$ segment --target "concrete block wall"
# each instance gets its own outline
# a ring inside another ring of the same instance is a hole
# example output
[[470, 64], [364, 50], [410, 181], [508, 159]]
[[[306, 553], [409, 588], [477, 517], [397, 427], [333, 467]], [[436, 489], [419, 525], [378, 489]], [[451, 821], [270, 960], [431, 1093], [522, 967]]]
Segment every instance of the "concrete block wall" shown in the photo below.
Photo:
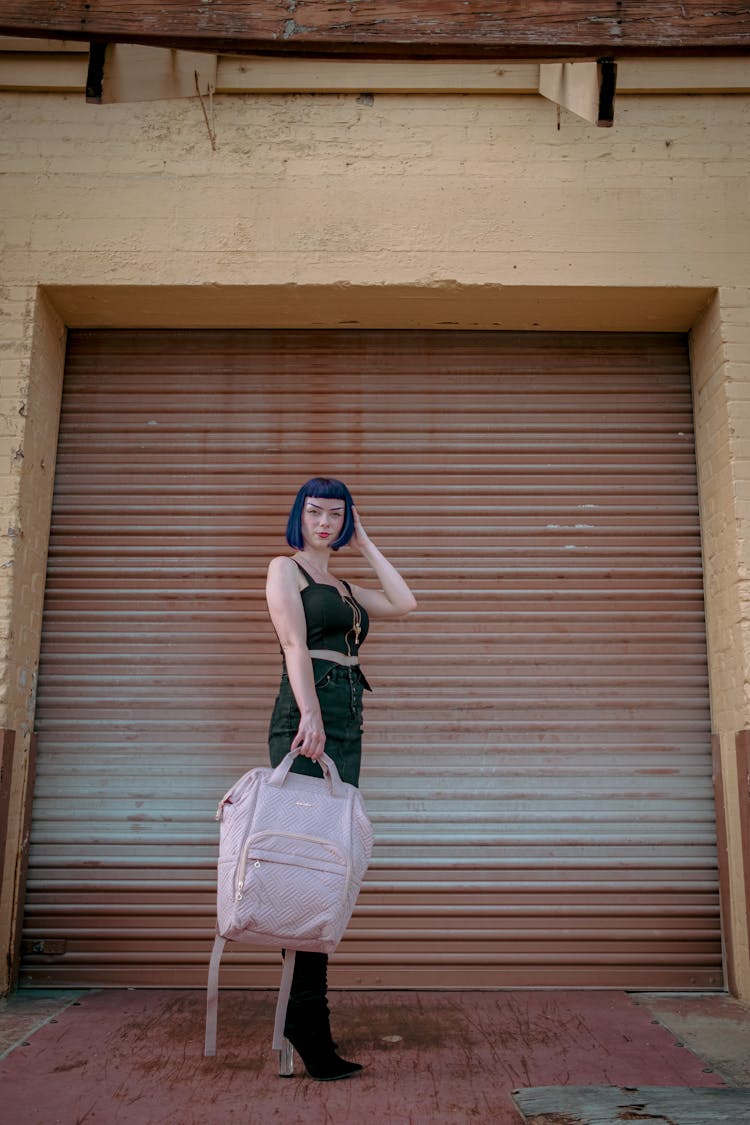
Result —
[[[693, 374], [695, 428], [704, 558], [704, 584], [706, 599], [707, 635], [710, 653], [712, 720], [715, 731], [735, 731], [742, 728], [747, 714], [747, 667], [744, 657], [743, 604], [741, 574], [746, 562], [743, 558], [743, 535], [738, 535], [743, 503], [739, 475], [738, 444], [743, 442], [742, 405], [750, 388], [750, 365], [738, 359], [737, 349], [729, 342], [736, 330], [735, 321], [748, 315], [746, 290], [721, 290], [691, 333], [691, 363]], [[747, 430], [746, 447], [750, 437], [750, 416], [744, 424]]]
[[691, 363], [693, 374], [695, 427], [702, 533], [707, 637], [713, 731], [718, 737], [719, 763], [726, 819], [729, 902], [722, 903], [734, 958], [734, 985], [740, 995], [750, 999], [750, 956], [746, 870], [750, 857], [744, 855], [741, 827], [741, 803], [750, 797], [742, 788], [737, 766], [736, 733], [750, 726], [750, 587], [747, 580], [750, 561], [750, 290], [742, 288], [720, 289], [691, 333]]
[[554, 106], [540, 96], [458, 97], [376, 95], [372, 104], [353, 95], [225, 96], [214, 98], [218, 151], [213, 152], [197, 99], [130, 105], [87, 106], [80, 95], [5, 93], [0, 100], [0, 161], [4, 170], [2, 250], [8, 277], [56, 283], [242, 284], [414, 284], [456, 279], [463, 282], [511, 285], [660, 285], [745, 284], [749, 241], [747, 97], [622, 97], [614, 130], [597, 129], [565, 113], [558, 131]]
[[[45, 580], [66, 332], [64, 324], [47, 299], [32, 285], [5, 292], [2, 311], [17, 314], [0, 320], [3, 327], [0, 394], [3, 403], [0, 465], [0, 518], [2, 623], [0, 637], [3, 728], [15, 732], [8, 823], [0, 828], [6, 835], [6, 848], [0, 905], [0, 937], [3, 949], [15, 951], [18, 933], [19, 889], [23, 883], [26, 848], [26, 816]], [[13, 972], [6, 962], [7, 985]]]
[[[65, 330], [67, 326], [260, 326], [264, 324], [456, 327], [692, 330], [692, 344], [705, 559], [712, 712], [727, 763], [725, 783], [735, 842], [738, 796], [729, 758], [734, 732], [750, 726], [750, 297], [750, 94], [634, 95], [618, 98], [615, 128], [601, 131], [563, 111], [558, 130], [555, 106], [535, 94], [509, 91], [497, 96], [402, 94], [239, 94], [214, 97], [216, 151], [212, 148], [198, 99], [90, 107], [81, 93], [0, 91], [0, 258], [4, 266], [0, 294], [0, 542], [0, 675], [4, 724], [26, 745], [31, 728]], [[12, 933], [22, 829], [19, 811], [5, 872], [2, 921], [4, 949]], [[733, 854], [734, 927], [742, 925], [741, 856]], [[737, 934], [742, 988], [750, 999], [750, 952]], [[14, 779], [14, 806], [23, 807], [23, 748]], [[308, 294], [331, 294], [315, 304]]]

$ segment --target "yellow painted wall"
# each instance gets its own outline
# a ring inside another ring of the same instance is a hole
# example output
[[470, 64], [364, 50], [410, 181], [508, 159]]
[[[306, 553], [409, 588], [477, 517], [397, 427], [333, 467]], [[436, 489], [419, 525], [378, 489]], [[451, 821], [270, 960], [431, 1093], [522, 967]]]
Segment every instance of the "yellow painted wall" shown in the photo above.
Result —
[[[518, 70], [520, 86], [491, 94], [244, 92], [214, 96], [215, 151], [198, 100], [92, 106], [78, 90], [0, 89], [0, 391], [3, 407], [0, 440], [0, 651], [5, 725], [19, 732], [13, 807], [20, 810], [33, 701], [65, 325], [257, 326], [262, 324], [692, 330], [714, 730], [721, 736], [731, 831], [732, 928], [738, 990], [750, 999], [750, 972], [733, 739], [750, 720], [750, 87], [737, 82], [733, 93], [635, 92], [618, 97], [613, 129], [597, 129], [556, 108], [529, 88], [528, 65]], [[18, 810], [10, 827], [2, 913], [4, 949], [12, 940], [21, 823]], [[659, 89], [659, 62], [653, 62], [653, 88]]]
[[622, 97], [614, 129], [598, 129], [565, 113], [558, 131], [553, 104], [536, 95], [475, 96], [376, 95], [371, 106], [352, 95], [244, 95], [215, 97], [217, 152], [212, 151], [198, 100], [91, 106], [78, 95], [5, 93], [0, 100], [4, 284], [328, 284], [332, 282], [426, 284], [447, 279], [507, 285], [744, 285], [748, 279], [748, 97]]

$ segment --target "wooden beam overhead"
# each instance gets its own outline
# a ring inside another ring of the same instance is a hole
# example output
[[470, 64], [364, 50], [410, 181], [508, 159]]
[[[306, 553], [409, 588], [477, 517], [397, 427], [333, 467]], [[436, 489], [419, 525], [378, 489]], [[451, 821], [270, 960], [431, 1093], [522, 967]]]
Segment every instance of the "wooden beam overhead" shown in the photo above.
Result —
[[0, 15], [0, 34], [25, 37], [127, 43], [219, 53], [407, 58], [504, 59], [594, 59], [606, 57], [742, 54], [750, 50], [750, 4], [745, 0], [725, 0], [714, 8], [696, 0], [678, 2], [631, 0], [564, 0], [412, 0], [282, 0], [129, 0], [3, 0]]

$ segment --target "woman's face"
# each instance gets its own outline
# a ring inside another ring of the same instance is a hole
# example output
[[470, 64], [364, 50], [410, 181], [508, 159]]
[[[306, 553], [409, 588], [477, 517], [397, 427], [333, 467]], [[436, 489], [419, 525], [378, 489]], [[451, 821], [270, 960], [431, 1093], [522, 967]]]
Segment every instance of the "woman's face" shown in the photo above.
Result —
[[303, 540], [306, 546], [318, 548], [329, 547], [339, 538], [344, 523], [346, 511], [344, 501], [340, 500], [309, 497], [305, 500], [302, 513], [301, 525]]

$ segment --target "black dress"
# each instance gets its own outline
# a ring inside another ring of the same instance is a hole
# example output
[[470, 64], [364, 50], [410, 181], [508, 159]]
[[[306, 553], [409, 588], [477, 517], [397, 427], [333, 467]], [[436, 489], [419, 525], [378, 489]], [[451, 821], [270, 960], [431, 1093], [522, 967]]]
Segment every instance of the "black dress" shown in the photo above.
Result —
[[[361, 758], [363, 690], [371, 690], [359, 666], [349, 667], [315, 657], [312, 661], [316, 692], [320, 705], [326, 738], [325, 751], [334, 761], [343, 781], [358, 786]], [[324, 649], [356, 656], [370, 628], [367, 612], [353, 597], [349, 585], [344, 583], [350, 595], [345, 599], [334, 586], [317, 582], [297, 563], [308, 583], [301, 593], [307, 626], [307, 648], [314, 650]], [[300, 714], [284, 665], [269, 728], [269, 752], [271, 764], [276, 767], [288, 752], [299, 727]], [[297, 756], [291, 771], [321, 778], [322, 772], [318, 764], [304, 756]], [[355, 637], [356, 623], [360, 629]]]

